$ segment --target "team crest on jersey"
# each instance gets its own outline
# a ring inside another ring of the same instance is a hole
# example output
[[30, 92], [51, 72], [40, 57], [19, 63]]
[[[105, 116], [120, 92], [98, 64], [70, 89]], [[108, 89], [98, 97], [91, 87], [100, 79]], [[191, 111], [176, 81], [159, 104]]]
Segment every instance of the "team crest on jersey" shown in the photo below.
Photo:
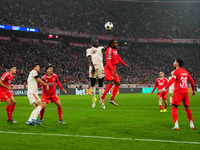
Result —
[[53, 80], [54, 82], [54, 77]]
[[116, 55], [118, 54], [117, 51], [113, 51], [113, 54]]

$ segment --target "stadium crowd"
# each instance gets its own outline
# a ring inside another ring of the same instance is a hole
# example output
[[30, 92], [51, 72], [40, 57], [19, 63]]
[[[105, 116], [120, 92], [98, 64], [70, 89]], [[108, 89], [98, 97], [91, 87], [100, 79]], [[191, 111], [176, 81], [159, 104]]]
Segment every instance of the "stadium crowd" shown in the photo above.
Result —
[[[17, 73], [12, 83], [15, 84], [26, 84], [28, 75], [32, 68], [32, 63], [39, 62], [41, 65], [41, 71], [40, 75], [43, 75], [45, 71], [45, 66], [50, 63], [54, 66], [54, 71], [58, 76], [62, 84], [67, 84], [65, 85], [74, 84], [89, 84], [88, 67], [89, 63], [86, 57], [86, 48], [77, 48], [68, 46], [64, 44], [56, 45], [42, 43], [38, 44], [18, 43], [12, 41], [8, 42], [0, 41], [0, 49], [1, 53], [0, 58], [0, 74], [2, 75], [7, 69], [11, 64], [15, 64], [17, 68]], [[159, 71], [164, 71], [167, 77], [168, 77], [173, 69], [173, 64], [174, 58], [178, 57], [184, 59], [185, 63], [185, 68], [190, 71], [191, 75], [195, 80], [200, 78], [200, 66], [197, 64], [200, 64], [200, 54], [198, 48], [196, 47], [184, 45], [185, 46], [174, 46], [170, 45], [166, 46], [150, 45], [138, 44], [140, 45], [133, 45], [127, 50], [119, 50], [119, 54], [123, 60], [133, 68], [131, 71], [127, 69], [122, 65], [118, 65], [118, 70], [121, 82], [125, 84], [150, 84], [155, 82], [158, 75]]]
[[[122, 2], [116, 2], [105, 0], [92, 1], [90, 0], [42, 0], [44, 1], [36, 0], [6, 0], [1, 3], [0, 8], [0, 20], [1, 24], [7, 24], [32, 27], [65, 30], [77, 32], [84, 32], [92, 34], [104, 34], [122, 36], [130, 37], [149, 38], [199, 38], [200, 32], [200, 3], [144, 3]], [[114, 31], [105, 31], [104, 25], [108, 20], [114, 23]]]

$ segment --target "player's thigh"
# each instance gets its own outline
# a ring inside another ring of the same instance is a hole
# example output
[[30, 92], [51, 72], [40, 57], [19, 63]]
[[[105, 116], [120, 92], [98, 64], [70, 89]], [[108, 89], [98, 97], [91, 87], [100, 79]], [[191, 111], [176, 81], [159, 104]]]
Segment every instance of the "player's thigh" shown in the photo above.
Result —
[[43, 109], [46, 108], [46, 104], [48, 104], [46, 102], [42, 102], [42, 107]]
[[184, 93], [183, 101], [183, 105], [186, 107], [189, 107], [190, 106], [189, 95], [188, 91]]
[[59, 100], [54, 102], [57, 106], [59, 108], [63, 107], [62, 106], [61, 101]]
[[10, 106], [11, 104], [11, 102], [9, 98], [3, 101], [7, 104], [6, 105]]
[[4, 91], [0, 91], [0, 98], [1, 102], [3, 102], [9, 99], [10, 102], [10, 96], [8, 96], [8, 92]]
[[[32, 106], [36, 105], [37, 107], [39, 101], [39, 104], [41, 104], [42, 107], [42, 103], [40, 99], [38, 95], [33, 93], [29, 93], [28, 95], [27, 93], [28, 100], [29, 98], [30, 105], [34, 105]], [[40, 103], [40, 102], [41, 102], [41, 103]]]
[[182, 92], [176, 91], [178, 92], [174, 92], [173, 97], [172, 105], [176, 105], [180, 106], [181, 104], [182, 99], [183, 101], [183, 96], [184, 96]]
[[167, 101], [168, 97], [167, 91], [165, 94], [164, 92], [162, 96], [165, 101], [166, 99]]
[[99, 65], [98, 67], [97, 74], [97, 78], [100, 79], [104, 78], [105, 76], [104, 69], [103, 65]]

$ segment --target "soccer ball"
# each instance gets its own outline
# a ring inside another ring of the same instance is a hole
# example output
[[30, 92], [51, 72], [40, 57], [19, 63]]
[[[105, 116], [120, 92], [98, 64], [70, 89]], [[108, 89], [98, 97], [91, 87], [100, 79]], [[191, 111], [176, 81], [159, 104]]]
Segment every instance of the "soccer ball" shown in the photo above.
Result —
[[113, 28], [113, 24], [110, 22], [106, 22], [105, 25], [105, 29], [108, 30], [112, 30]]

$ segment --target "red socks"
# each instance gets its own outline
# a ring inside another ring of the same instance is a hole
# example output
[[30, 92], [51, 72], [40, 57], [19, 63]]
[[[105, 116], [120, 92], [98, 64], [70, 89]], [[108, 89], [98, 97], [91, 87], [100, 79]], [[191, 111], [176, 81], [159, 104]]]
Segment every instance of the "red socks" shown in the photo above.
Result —
[[103, 94], [101, 98], [104, 99], [105, 99], [106, 94], [109, 92], [112, 87], [112, 85], [110, 84], [108, 84], [105, 89]]
[[12, 116], [11, 109], [11, 104], [9, 107], [7, 104], [6, 108], [8, 119], [9, 120], [10, 120]]
[[186, 111], [189, 122], [192, 121], [193, 121], [192, 113], [190, 109], [191, 108], [186, 108], [185, 111]]
[[162, 109], [163, 111], [162, 105], [159, 105], [161, 111]]
[[167, 109], [167, 105], [166, 106], [165, 104], [164, 109]]
[[16, 105], [11, 105], [11, 118], [13, 113], [14, 112], [15, 106]]
[[177, 108], [176, 107], [172, 107], [172, 117], [174, 121], [175, 124], [178, 119]]
[[43, 119], [45, 111], [45, 109], [41, 109], [40, 114], [40, 119]]
[[59, 120], [62, 120], [62, 107], [60, 108], [58, 108], [58, 114]]
[[119, 86], [115, 85], [113, 89], [111, 99], [109, 100], [114, 100], [115, 97], [119, 89]]

